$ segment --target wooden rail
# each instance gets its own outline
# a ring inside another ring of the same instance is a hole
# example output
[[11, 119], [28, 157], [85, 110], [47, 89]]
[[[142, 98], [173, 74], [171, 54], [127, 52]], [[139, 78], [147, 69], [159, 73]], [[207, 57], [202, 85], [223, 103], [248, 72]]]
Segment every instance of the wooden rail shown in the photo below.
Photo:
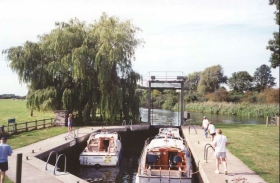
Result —
[[[270, 124], [276, 124], [274, 125], [279, 126], [279, 117], [277, 116], [273, 117], [268, 117], [267, 115], [266, 120], [266, 126], [268, 126]], [[268, 119], [270, 118], [270, 120]]]
[[[54, 118], [49, 118], [51, 119], [45, 119], [32, 121], [19, 123], [13, 123], [6, 126], [3, 125], [0, 131], [5, 131], [9, 133], [15, 134], [19, 132], [24, 132], [36, 129], [40, 129], [53, 126], [54, 124]], [[6, 127], [7, 130], [4, 130], [5, 128]]]

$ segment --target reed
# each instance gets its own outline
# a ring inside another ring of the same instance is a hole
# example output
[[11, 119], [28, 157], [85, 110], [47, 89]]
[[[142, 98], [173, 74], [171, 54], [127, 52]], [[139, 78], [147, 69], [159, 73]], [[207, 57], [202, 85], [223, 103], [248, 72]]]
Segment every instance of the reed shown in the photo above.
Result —
[[233, 103], [221, 102], [223, 103], [217, 102], [197, 102], [195, 103], [187, 103], [185, 106], [186, 110], [190, 112], [196, 112], [222, 114], [232, 115], [245, 116], [249, 116], [262, 117], [279, 115], [279, 104], [265, 104], [237, 103]]

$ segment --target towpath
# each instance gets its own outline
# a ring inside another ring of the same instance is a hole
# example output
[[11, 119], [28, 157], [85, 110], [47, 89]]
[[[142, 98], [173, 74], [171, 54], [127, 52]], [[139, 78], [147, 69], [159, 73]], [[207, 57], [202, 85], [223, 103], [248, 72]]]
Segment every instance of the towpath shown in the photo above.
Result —
[[[227, 157], [228, 175], [223, 174], [223, 164], [220, 165], [220, 174], [217, 174], [214, 172], [216, 168], [215, 163], [214, 153], [212, 148], [207, 144], [211, 143], [211, 137], [205, 138], [204, 135], [204, 130], [199, 126], [191, 126], [190, 131], [188, 126], [182, 126], [182, 130], [186, 140], [192, 152], [193, 157], [195, 160], [196, 164], [199, 164], [199, 171], [202, 179], [204, 183], [266, 183], [262, 178], [253, 171], [246, 166], [242, 161], [233, 155], [227, 150]], [[207, 163], [204, 152], [205, 147], [209, 147], [208, 150]], [[194, 127], [196, 130], [195, 132]], [[230, 146], [230, 139], [229, 144]]]

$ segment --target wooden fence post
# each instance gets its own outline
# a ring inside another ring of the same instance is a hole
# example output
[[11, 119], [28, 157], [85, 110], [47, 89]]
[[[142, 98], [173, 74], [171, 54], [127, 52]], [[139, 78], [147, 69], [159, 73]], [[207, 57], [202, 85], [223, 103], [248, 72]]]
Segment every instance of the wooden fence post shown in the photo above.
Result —
[[18, 133], [17, 132], [17, 124], [15, 122], [13, 126], [14, 126], [14, 134]]
[[266, 126], [268, 126], [268, 115], [266, 118]]
[[279, 117], [276, 117], [276, 125], [279, 126]]
[[26, 131], [28, 131], [27, 122], [25, 123], [26, 129]]
[[35, 122], [35, 129], [39, 129], [37, 127], [37, 119]]
[[45, 128], [45, 119], [43, 119], [43, 128]]

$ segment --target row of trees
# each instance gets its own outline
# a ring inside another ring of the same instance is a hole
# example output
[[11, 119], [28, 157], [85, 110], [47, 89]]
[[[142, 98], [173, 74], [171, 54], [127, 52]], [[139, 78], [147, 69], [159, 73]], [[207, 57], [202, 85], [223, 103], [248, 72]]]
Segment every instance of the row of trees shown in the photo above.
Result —
[[271, 73], [271, 68], [264, 64], [257, 68], [253, 76], [252, 76], [246, 71], [234, 72], [231, 77], [224, 76], [223, 69], [220, 65], [216, 65], [211, 67], [206, 68], [203, 72], [196, 72], [189, 74], [186, 78], [185, 84], [186, 88], [189, 92], [196, 92], [202, 95], [208, 93], [212, 93], [221, 87], [227, 85], [232, 92], [243, 93], [249, 91], [255, 91], [260, 92], [266, 88], [270, 88], [276, 85], [275, 80]]
[[[232, 102], [261, 103], [279, 103], [279, 89], [271, 88], [276, 85], [275, 79], [271, 74], [271, 68], [264, 64], [259, 67], [255, 71], [253, 77], [246, 71], [241, 71], [233, 73], [231, 77], [224, 76], [223, 69], [220, 65], [217, 65], [206, 68], [204, 71], [191, 73], [185, 78], [184, 87], [184, 98], [185, 102], [202, 102], [206, 101], [225, 102]], [[152, 91], [152, 108], [161, 108], [170, 110], [174, 109], [174, 106], [177, 106], [179, 101], [179, 93], [173, 90], [161, 89], [157, 89]], [[148, 107], [147, 98], [147, 91], [141, 90], [141, 106]], [[229, 90], [225, 88], [228, 86]]]
[[85, 122], [95, 118], [97, 110], [102, 115], [102, 120], [114, 122], [118, 114], [128, 120], [129, 115], [136, 119], [139, 114], [139, 102], [135, 96], [135, 92], [140, 75], [132, 69], [132, 62], [135, 58], [135, 49], [144, 42], [140, 39], [136, 38], [137, 32], [141, 30], [130, 23], [130, 21], [121, 21], [115, 17], [109, 17], [104, 13], [98, 21], [88, 25], [77, 19], [73, 19], [68, 22], [55, 23], [56, 28], [50, 32], [39, 37], [39, 42], [33, 42], [27, 41], [22, 46], [12, 47], [3, 51], [13, 71], [17, 73], [21, 81], [28, 84], [27, 104], [29, 108], [39, 110], [58, 110], [65, 109], [70, 112], [77, 111], [83, 117]]

